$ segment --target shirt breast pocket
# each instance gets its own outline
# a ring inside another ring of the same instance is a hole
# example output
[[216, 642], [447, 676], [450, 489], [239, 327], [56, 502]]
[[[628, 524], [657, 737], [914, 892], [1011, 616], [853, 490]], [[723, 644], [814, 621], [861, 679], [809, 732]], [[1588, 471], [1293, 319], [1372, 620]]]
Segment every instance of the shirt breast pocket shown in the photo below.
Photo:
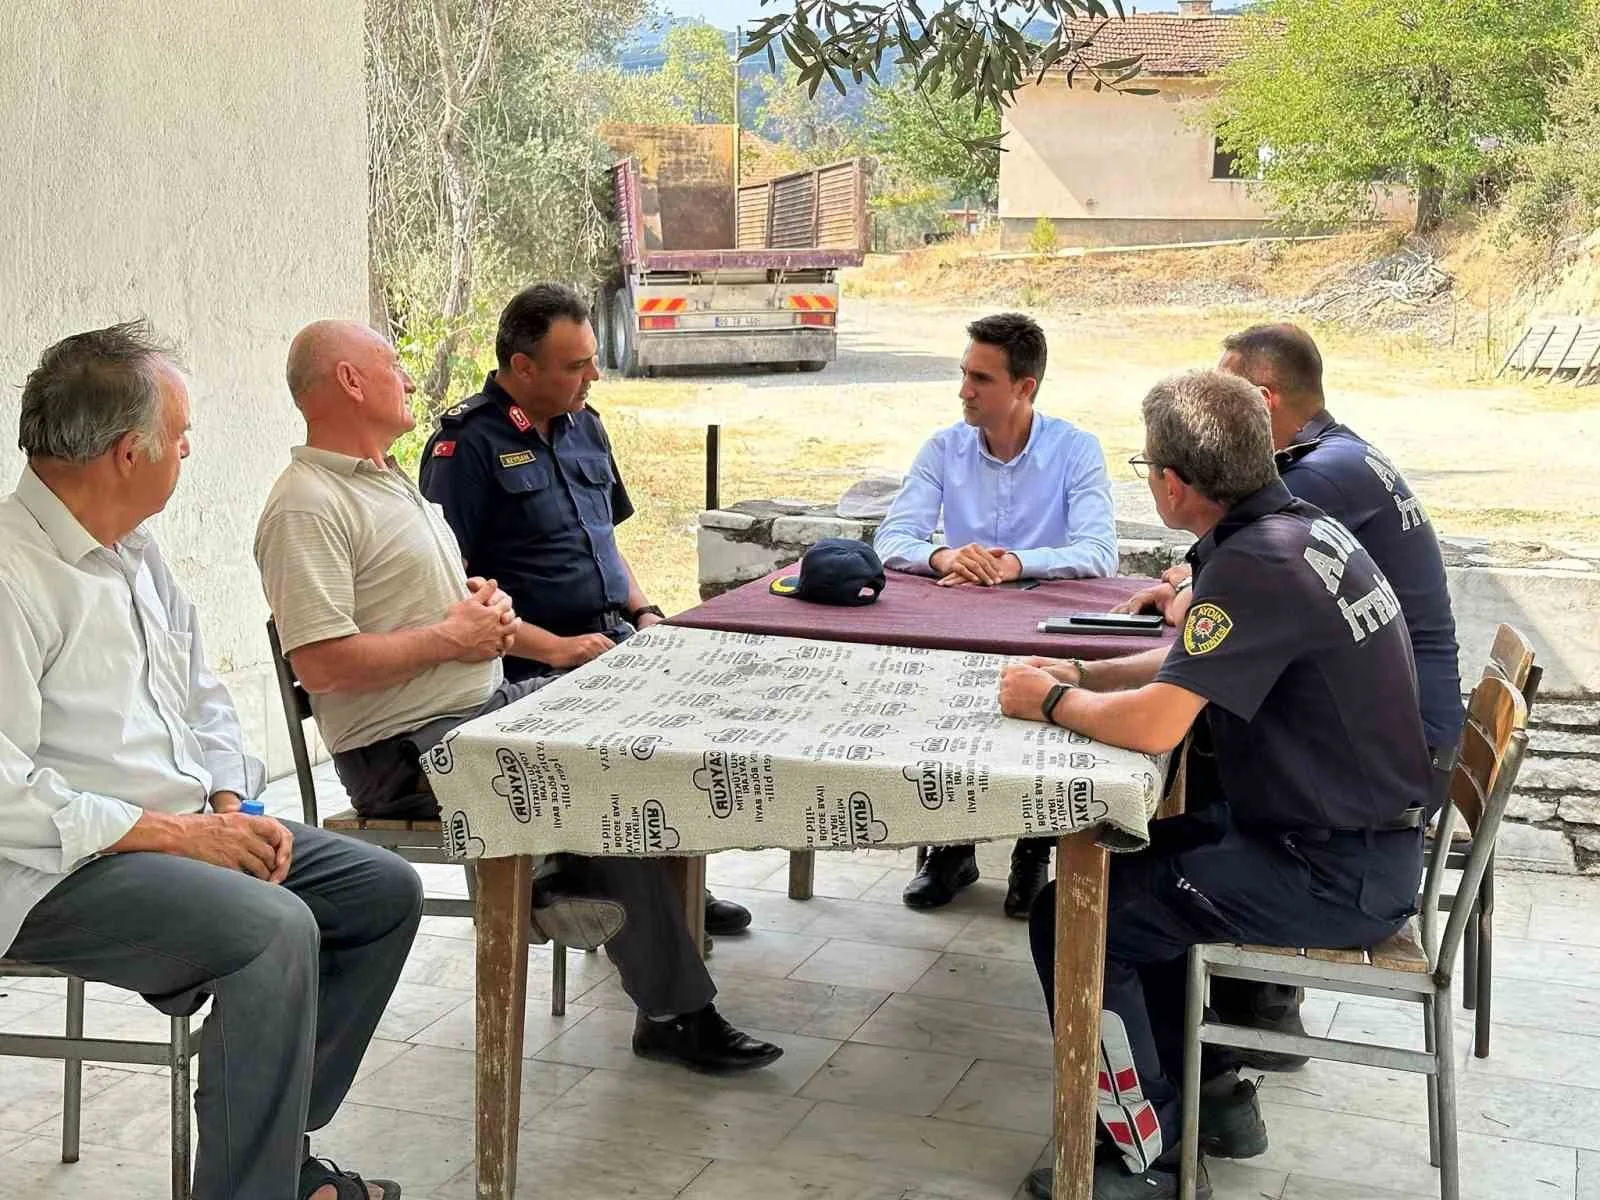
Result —
[[520, 505], [523, 519], [534, 533], [550, 533], [561, 526], [561, 506], [555, 490], [551, 487], [552, 477], [544, 462], [538, 461], [511, 469], [502, 469], [495, 474], [497, 483], [513, 502]]
[[590, 456], [572, 460], [573, 490], [581, 518], [586, 526], [608, 526], [612, 524], [611, 493], [616, 478], [608, 458], [601, 456]]

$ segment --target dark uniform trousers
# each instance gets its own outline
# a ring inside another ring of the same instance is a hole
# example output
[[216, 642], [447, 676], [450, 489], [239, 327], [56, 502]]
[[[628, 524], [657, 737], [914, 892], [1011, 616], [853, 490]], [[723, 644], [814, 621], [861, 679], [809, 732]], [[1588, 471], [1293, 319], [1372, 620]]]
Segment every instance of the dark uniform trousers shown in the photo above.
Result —
[[[1151, 845], [1140, 853], [1111, 856], [1098, 1109], [1107, 1133], [1137, 1173], [1179, 1141], [1186, 953], [1192, 945], [1217, 941], [1331, 948], [1371, 945], [1394, 933], [1412, 911], [1421, 863], [1421, 831], [1284, 833], [1237, 828], [1224, 804], [1151, 824]], [[1030, 940], [1037, 970], [1054, 1019], [1055, 890], [1053, 882], [1038, 898], [1030, 914]], [[1202, 1073], [1210, 1078], [1226, 1067], [1225, 1058], [1209, 1058]]]
[[[606, 952], [617, 968], [623, 989], [647, 1017], [667, 1017], [694, 1012], [711, 1003], [717, 991], [687, 928], [680, 901], [661, 862], [653, 859], [567, 856], [574, 875], [580, 877], [584, 892], [615, 900], [626, 911], [623, 929], [606, 944]], [[418, 766], [419, 755], [437, 743], [453, 727], [512, 702], [540, 688], [551, 676], [503, 682], [476, 713], [439, 719], [419, 729], [334, 755], [335, 767], [358, 812], [368, 816], [438, 819], [439, 809]]]

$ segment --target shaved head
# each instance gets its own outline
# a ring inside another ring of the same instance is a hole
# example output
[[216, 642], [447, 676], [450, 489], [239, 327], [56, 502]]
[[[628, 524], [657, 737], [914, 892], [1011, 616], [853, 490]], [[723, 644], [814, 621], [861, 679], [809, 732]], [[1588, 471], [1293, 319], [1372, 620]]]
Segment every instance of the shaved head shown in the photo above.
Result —
[[360, 363], [376, 348], [386, 344], [376, 332], [359, 322], [342, 320], [320, 320], [306, 326], [294, 337], [289, 350], [286, 369], [287, 386], [297, 405], [303, 408], [305, 400], [316, 391], [334, 381], [335, 371], [341, 361]]

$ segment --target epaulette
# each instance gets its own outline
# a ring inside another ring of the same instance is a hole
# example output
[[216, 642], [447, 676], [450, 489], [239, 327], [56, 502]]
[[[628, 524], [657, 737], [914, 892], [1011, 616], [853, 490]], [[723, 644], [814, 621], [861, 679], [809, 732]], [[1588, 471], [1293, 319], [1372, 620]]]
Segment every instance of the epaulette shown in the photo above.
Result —
[[475, 413], [495, 407], [487, 394], [479, 393], [443, 412], [440, 418], [440, 427], [451, 427], [461, 425]]

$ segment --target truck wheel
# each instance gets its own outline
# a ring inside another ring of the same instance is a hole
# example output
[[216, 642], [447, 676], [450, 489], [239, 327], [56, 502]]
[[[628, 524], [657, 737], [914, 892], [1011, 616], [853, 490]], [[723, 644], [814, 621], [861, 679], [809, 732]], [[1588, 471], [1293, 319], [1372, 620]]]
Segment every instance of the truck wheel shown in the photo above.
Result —
[[818, 372], [824, 369], [828, 365], [826, 361], [808, 360], [795, 363], [797, 370], [804, 372]]
[[624, 288], [613, 293], [609, 310], [608, 326], [611, 364], [613, 369], [630, 378], [637, 377], [640, 373], [637, 358], [637, 339], [636, 318], [628, 291]]

